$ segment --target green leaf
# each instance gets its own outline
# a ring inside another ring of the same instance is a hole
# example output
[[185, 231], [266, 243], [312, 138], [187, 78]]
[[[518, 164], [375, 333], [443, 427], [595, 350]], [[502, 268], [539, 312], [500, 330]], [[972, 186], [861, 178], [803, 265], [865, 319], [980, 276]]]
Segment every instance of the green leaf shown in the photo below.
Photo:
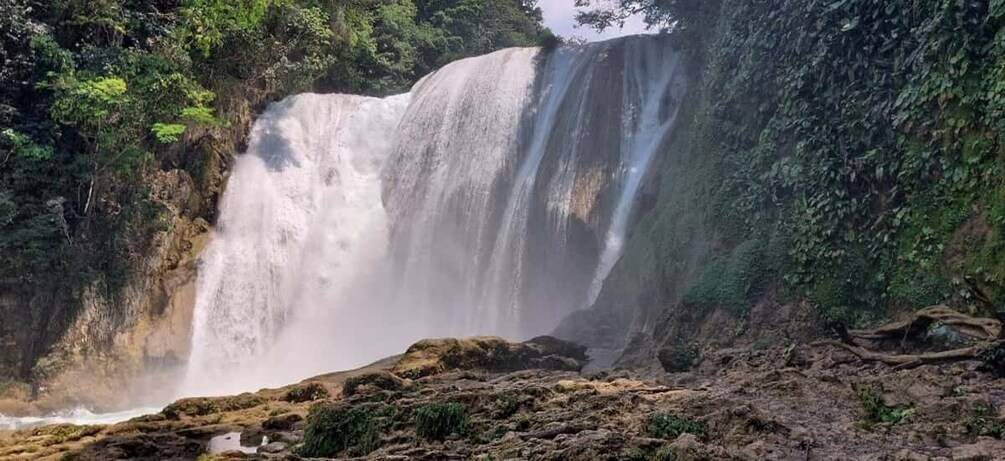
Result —
[[188, 107], [181, 110], [181, 119], [190, 124], [215, 127], [227, 126], [228, 122], [214, 116], [211, 108], [205, 107]]
[[5, 129], [0, 134], [10, 143], [12, 152], [18, 157], [36, 160], [46, 160], [51, 158], [53, 154], [53, 149], [49, 146], [43, 146], [38, 144], [30, 137], [22, 133], [9, 129]]
[[159, 142], [167, 144], [179, 141], [181, 136], [186, 130], [186, 125], [176, 124], [155, 123], [152, 127], [151, 130]]

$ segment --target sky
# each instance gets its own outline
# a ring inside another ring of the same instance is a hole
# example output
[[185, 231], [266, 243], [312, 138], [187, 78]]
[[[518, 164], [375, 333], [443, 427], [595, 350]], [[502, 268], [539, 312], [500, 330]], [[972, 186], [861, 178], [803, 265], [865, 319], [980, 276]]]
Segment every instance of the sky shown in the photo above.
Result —
[[577, 10], [574, 5], [575, 0], [539, 0], [538, 5], [543, 12], [545, 26], [549, 27], [556, 35], [568, 38], [580, 38], [590, 41], [603, 40], [620, 36], [636, 34], [645, 32], [645, 26], [640, 17], [633, 17], [628, 20], [623, 29], [612, 28], [600, 33], [590, 28], [582, 27], [576, 28], [574, 18]]

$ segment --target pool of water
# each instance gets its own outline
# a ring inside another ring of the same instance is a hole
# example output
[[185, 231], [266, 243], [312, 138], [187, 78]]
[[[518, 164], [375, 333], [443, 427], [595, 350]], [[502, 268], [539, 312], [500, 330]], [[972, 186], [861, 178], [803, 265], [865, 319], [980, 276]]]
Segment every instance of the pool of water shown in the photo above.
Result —
[[[207, 452], [211, 454], [232, 451], [239, 451], [244, 453], [253, 454], [257, 453], [259, 446], [246, 446], [241, 444], [241, 432], [232, 432], [226, 434], [214, 437], [210, 441], [208, 447]], [[263, 439], [262, 445], [267, 444], [267, 439]]]

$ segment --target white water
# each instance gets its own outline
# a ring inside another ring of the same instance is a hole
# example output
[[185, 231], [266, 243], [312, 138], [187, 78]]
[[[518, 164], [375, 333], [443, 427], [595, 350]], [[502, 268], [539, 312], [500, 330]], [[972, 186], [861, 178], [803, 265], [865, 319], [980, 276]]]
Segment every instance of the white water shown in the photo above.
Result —
[[685, 82], [677, 59], [673, 52], [665, 48], [641, 46], [626, 46], [625, 66], [633, 69], [623, 73], [621, 119], [622, 132], [621, 143], [621, 161], [619, 179], [621, 190], [605, 239], [605, 244], [589, 289], [587, 306], [592, 305], [601, 291], [603, 283], [623, 252], [629, 218], [635, 198], [654, 156], [662, 147], [676, 119], [680, 106], [680, 100], [685, 90]]
[[200, 266], [192, 354], [182, 390], [184, 395], [230, 393], [284, 384], [315, 374], [357, 366], [397, 352], [421, 337], [490, 334], [521, 338], [550, 331], [565, 314], [592, 302], [621, 253], [637, 192], [654, 155], [664, 145], [685, 87], [676, 55], [659, 37], [637, 37], [601, 43], [561, 48], [546, 56], [536, 49], [511, 49], [453, 63], [418, 82], [411, 94], [384, 99], [344, 96], [300, 95], [273, 106], [255, 124], [247, 153], [238, 159], [224, 196], [217, 230]]
[[386, 219], [380, 199], [379, 170], [390, 147], [393, 131], [406, 104], [407, 96], [379, 99], [354, 96], [304, 94], [273, 105], [258, 120], [251, 135], [248, 152], [237, 160], [224, 196], [216, 231], [200, 265], [193, 333], [193, 350], [182, 390], [186, 395], [229, 393], [282, 384], [353, 363], [338, 357], [353, 357], [352, 340], [364, 341], [369, 329], [356, 329], [367, 320], [366, 313], [353, 309], [359, 284], [382, 256], [386, 238]]
[[113, 424], [144, 415], [158, 413], [161, 408], [138, 408], [120, 412], [102, 413], [94, 413], [82, 407], [70, 410], [59, 412], [43, 417], [8, 417], [0, 414], [0, 430], [14, 430], [32, 427], [56, 424], [98, 425]]

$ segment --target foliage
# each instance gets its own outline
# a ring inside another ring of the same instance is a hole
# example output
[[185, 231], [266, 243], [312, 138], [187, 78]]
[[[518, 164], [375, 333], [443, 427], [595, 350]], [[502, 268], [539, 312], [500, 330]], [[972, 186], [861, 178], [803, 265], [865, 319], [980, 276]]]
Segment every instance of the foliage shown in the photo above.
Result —
[[[622, 12], [641, 6], [655, 7], [672, 19], [691, 54], [694, 90], [688, 97], [662, 168], [664, 179], [655, 208], [642, 219], [619, 270], [626, 271], [634, 264], [649, 267], [634, 296], [645, 301], [673, 302], [689, 284], [695, 285], [686, 300], [699, 308], [715, 303], [743, 312], [745, 284], [729, 274], [734, 252], [756, 239], [762, 241], [761, 254], [773, 266], [768, 282], [783, 282], [787, 292], [807, 298], [827, 316], [849, 324], [870, 322], [896, 310], [949, 302], [970, 310], [988, 310], [1005, 305], [1005, 195], [1002, 129], [1005, 125], [1005, 45], [1000, 36], [1005, 20], [1000, 5], [987, 2], [872, 0], [750, 2], [722, 0], [711, 18], [683, 2], [623, 1], [612, 7]], [[669, 24], [658, 15], [649, 19], [656, 26]]]
[[613, 27], [622, 28], [630, 16], [641, 16], [647, 25], [663, 29], [676, 30], [699, 26], [701, 21], [707, 21], [713, 18], [719, 7], [719, 2], [714, 0], [575, 0], [576, 7], [595, 7], [589, 10], [579, 10], [575, 17], [578, 23], [592, 27], [600, 31]]
[[295, 386], [287, 391], [283, 397], [283, 400], [288, 402], [297, 403], [312, 401], [323, 399], [330, 397], [330, 392], [323, 384], [314, 382], [304, 384]]
[[698, 348], [693, 344], [677, 344], [659, 351], [658, 358], [661, 365], [666, 372], [675, 373], [685, 372], [691, 369], [698, 360]]
[[8, 128], [0, 132], [0, 135], [8, 145], [8, 154], [24, 158], [38, 160], [46, 160], [51, 158], [53, 154], [52, 148], [48, 146], [41, 146], [28, 136], [24, 134]]
[[655, 453], [652, 459], [654, 461], [676, 461], [678, 458], [675, 450], [669, 447], [662, 447]]
[[915, 409], [907, 407], [892, 407], [887, 405], [883, 399], [882, 394], [882, 386], [865, 384], [861, 385], [856, 388], [856, 393], [863, 407], [873, 421], [891, 425], [899, 423], [905, 417], [913, 413]]
[[299, 456], [310, 457], [364, 456], [378, 447], [379, 439], [373, 417], [369, 409], [325, 404], [319, 404], [310, 409], [307, 418], [302, 445], [298, 451]]
[[227, 36], [237, 34], [251, 32], [261, 24], [270, 8], [280, 2], [274, 0], [185, 0], [179, 11], [182, 26], [175, 30], [177, 38], [193, 49], [208, 57], [214, 48], [223, 45]]
[[646, 431], [647, 435], [654, 438], [675, 439], [682, 434], [686, 433], [691, 434], [700, 439], [705, 439], [708, 435], [708, 431], [706, 425], [702, 422], [683, 417], [673, 413], [655, 413], [649, 416], [646, 427]]
[[466, 407], [459, 403], [447, 402], [445, 403], [433, 403], [421, 406], [416, 410], [415, 417], [416, 433], [419, 437], [429, 440], [443, 440], [452, 434], [466, 434], [468, 427], [468, 412]]
[[752, 239], [739, 244], [726, 255], [713, 262], [704, 272], [698, 282], [684, 297], [684, 304], [695, 307], [721, 306], [739, 314], [746, 312], [759, 298], [774, 269], [767, 260], [763, 250], [764, 246], [760, 240]]
[[1005, 436], [1005, 420], [995, 417], [995, 407], [989, 403], [981, 402], [974, 406], [969, 412], [968, 418], [965, 422], [965, 429], [968, 435], [975, 437], [979, 437], [983, 436], [1001, 439]]

